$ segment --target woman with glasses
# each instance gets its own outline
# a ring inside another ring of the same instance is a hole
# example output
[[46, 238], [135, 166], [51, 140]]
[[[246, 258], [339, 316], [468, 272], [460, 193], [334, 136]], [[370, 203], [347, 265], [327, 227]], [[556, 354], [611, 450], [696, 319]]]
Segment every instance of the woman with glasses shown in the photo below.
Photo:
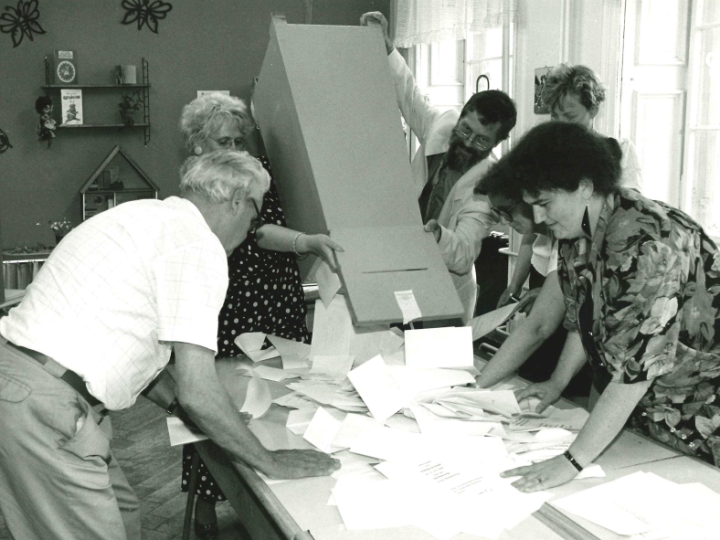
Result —
[[[574, 123], [594, 132], [594, 121], [605, 98], [605, 88], [596, 73], [588, 67], [583, 65], [570, 66], [565, 64], [560, 64], [553, 69], [546, 79], [542, 91], [542, 99], [551, 112], [551, 121]], [[552, 248], [551, 242], [546, 236], [524, 235], [519, 250], [515, 271], [507, 288], [500, 297], [498, 308], [510, 302], [510, 297], [519, 295], [529, 274], [531, 290], [542, 283], [542, 275], [547, 275]], [[635, 148], [629, 139], [620, 139], [608, 138], [608, 143], [615, 147], [621, 158], [621, 168], [620, 185], [641, 191], [642, 183], [641, 170]]]
[[620, 167], [606, 140], [577, 125], [552, 122], [533, 127], [489, 175], [497, 174], [521, 191], [524, 202], [532, 206], [535, 222], [544, 224], [558, 240], [558, 279], [566, 309], [564, 324], [569, 334], [558, 365], [548, 381], [531, 385], [518, 393], [518, 400], [533, 396], [540, 398], [539, 412], [556, 400], [569, 380], [587, 361], [593, 369], [593, 390], [598, 394], [588, 420], [566, 453], [536, 464], [507, 471], [504, 477], [521, 476], [513, 485], [524, 492], [543, 490], [568, 482], [605, 450], [626, 424], [681, 452], [720, 466], [720, 333], [720, 251], [703, 229], [686, 214], [663, 203], [646, 199], [636, 190], [619, 187]]
[[[511, 299], [520, 302], [519, 310], [530, 313], [520, 322], [476, 379], [478, 386], [484, 388], [492, 386], [516, 371], [526, 380], [537, 382], [546, 380], [554, 370], [568, 332], [560, 326], [564, 313], [564, 305], [557, 278], [556, 251], [546, 265], [546, 275], [541, 276], [542, 281], [538, 284], [531, 279], [531, 291], [521, 299], [515, 298]], [[549, 238], [550, 233], [543, 224], [535, 223], [531, 206], [522, 200], [522, 192], [514, 183], [506, 181], [505, 175], [494, 169], [476, 186], [476, 192], [488, 197], [492, 211], [498, 218], [524, 237], [542, 236]], [[584, 369], [565, 390], [564, 396], [587, 395], [589, 388], [589, 369]], [[529, 266], [530, 258], [525, 259]]]
[[[306, 324], [306, 309], [297, 258], [309, 254], [318, 255], [335, 271], [334, 251], [343, 249], [326, 235], [308, 235], [287, 228], [276, 186], [272, 183], [264, 197], [261, 209], [256, 204], [252, 228], [245, 241], [230, 254], [228, 260], [230, 279], [225, 302], [219, 317], [218, 357], [238, 356], [242, 353], [235, 343], [235, 337], [247, 332], [262, 332], [298, 341], [309, 342], [309, 334]], [[199, 97], [184, 107], [180, 121], [180, 128], [189, 154], [197, 156], [219, 149], [247, 150], [250, 154], [256, 155], [255, 125], [243, 101], [235, 97], [215, 93]], [[195, 511], [195, 532], [199, 537], [208, 539], [217, 537], [218, 531], [215, 502], [225, 500], [224, 495], [203, 463], [199, 463], [197, 492], [198, 496]], [[195, 449], [190, 445], [184, 447], [182, 491], [187, 491]], [[269, 161], [264, 157], [260, 157], [261, 164], [270, 172]]]

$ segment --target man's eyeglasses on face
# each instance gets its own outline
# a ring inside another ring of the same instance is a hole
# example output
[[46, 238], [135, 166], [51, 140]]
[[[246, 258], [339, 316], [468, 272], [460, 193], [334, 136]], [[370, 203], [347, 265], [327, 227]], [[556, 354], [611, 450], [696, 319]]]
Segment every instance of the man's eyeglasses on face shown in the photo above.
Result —
[[512, 205], [506, 208], [501, 208], [491, 207], [491, 211], [500, 219], [504, 220], [508, 224], [513, 222], [512, 210], [521, 202], [519, 200]]
[[492, 146], [492, 142], [487, 137], [473, 133], [472, 131], [460, 127], [456, 127], [452, 130], [458, 137], [465, 141], [468, 141], [475, 148], [481, 151], [488, 151]]
[[240, 150], [244, 149], [246, 144], [244, 138], [240, 137], [234, 139], [230, 137], [223, 137], [218, 139], [210, 138], [214, 141], [223, 149], [228, 149], [232, 148]]
[[260, 210], [257, 205], [254, 199], [250, 199], [254, 208], [256, 212], [256, 216], [250, 221], [250, 230], [249, 232], [253, 233], [257, 231], [261, 227], [265, 224], [265, 223], [261, 216]]

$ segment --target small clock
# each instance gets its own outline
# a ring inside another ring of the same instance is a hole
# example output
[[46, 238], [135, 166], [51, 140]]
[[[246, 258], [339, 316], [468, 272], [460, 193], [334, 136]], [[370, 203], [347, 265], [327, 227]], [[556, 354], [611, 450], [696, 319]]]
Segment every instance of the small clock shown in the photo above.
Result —
[[76, 51], [66, 50], [55, 50], [51, 58], [46, 57], [46, 62], [47, 84], [65, 85], [68, 84], [78, 84], [78, 74], [77, 55]]
[[74, 65], [70, 61], [64, 60], [57, 65], [56, 72], [58, 81], [67, 84], [71, 83], [75, 80], [76, 76], [76, 71]]

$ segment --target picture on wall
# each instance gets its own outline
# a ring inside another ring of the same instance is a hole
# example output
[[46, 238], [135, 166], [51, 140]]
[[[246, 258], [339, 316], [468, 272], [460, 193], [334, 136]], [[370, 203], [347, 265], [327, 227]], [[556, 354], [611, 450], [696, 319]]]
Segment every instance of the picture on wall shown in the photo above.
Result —
[[548, 66], [535, 69], [534, 84], [534, 114], [550, 114], [550, 111], [542, 99], [542, 91], [547, 77], [550, 73], [552, 68]]

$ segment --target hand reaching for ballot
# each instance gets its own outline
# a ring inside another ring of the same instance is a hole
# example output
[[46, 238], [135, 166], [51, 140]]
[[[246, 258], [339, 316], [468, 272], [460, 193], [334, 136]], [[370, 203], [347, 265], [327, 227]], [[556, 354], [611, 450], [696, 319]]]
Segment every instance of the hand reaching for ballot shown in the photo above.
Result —
[[362, 15], [360, 19], [360, 24], [363, 26], [378, 25], [381, 27], [386, 48], [386, 51], [388, 55], [394, 50], [394, 46], [389, 36], [388, 27], [388, 22], [384, 15], [380, 12], [369, 12]]
[[559, 399], [565, 387], [551, 378], [547, 381], [539, 383], [532, 384], [523, 389], [516, 392], [516, 398], [518, 402], [530, 397], [536, 397], [540, 399], [540, 403], [536, 406], [536, 413], [542, 413], [546, 408]]
[[323, 234], [318, 234], [310, 235], [302, 234], [297, 240], [296, 246], [297, 252], [302, 254], [309, 253], [313, 254], [321, 258], [330, 268], [333, 272], [337, 272], [337, 266], [334, 254], [335, 251], [344, 251], [343, 247], [328, 236]]
[[313, 450], [278, 450], [270, 453], [272, 460], [272, 464], [269, 469], [263, 472], [269, 477], [275, 479], [292, 479], [316, 476], [326, 476], [339, 469], [341, 465], [339, 461], [324, 453]]

